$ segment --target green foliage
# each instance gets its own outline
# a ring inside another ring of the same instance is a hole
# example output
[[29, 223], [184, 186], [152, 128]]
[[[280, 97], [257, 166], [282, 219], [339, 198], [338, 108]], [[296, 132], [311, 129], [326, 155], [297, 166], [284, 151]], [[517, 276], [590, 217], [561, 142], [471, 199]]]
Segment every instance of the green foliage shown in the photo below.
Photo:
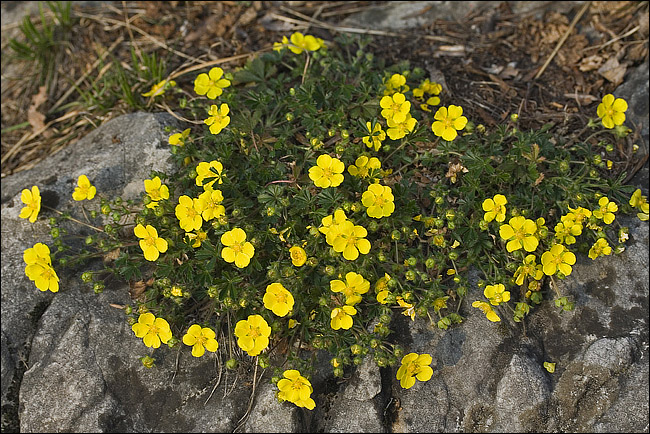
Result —
[[[170, 198], [161, 200], [155, 209], [142, 206], [152, 199], [144, 195], [142, 205], [103, 200], [101, 206], [111, 225], [104, 226], [106, 243], [92, 242], [102, 252], [120, 252], [106, 270], [145, 288], [129, 310], [132, 324], [140, 313], [149, 311], [169, 321], [174, 336], [181, 337], [194, 322], [214, 329], [219, 336], [234, 340], [233, 325], [251, 315], [261, 315], [273, 329], [268, 352], [279, 366], [285, 357], [292, 368], [310, 372], [314, 351], [319, 348], [331, 352], [335, 374], [370, 353], [379, 366], [395, 366], [403, 352], [391, 334], [396, 316], [408, 321], [421, 316], [442, 330], [460, 324], [470, 308], [465, 298], [483, 298], [468, 272], [480, 269], [482, 283], [506, 285], [515, 308], [508, 311], [515, 322], [524, 321], [531, 308], [551, 298], [566, 311], [574, 304], [552, 292], [535, 277], [516, 285], [514, 275], [529, 252], [538, 258], [554, 244], [553, 228], [571, 208], [598, 209], [601, 196], [625, 205], [632, 188], [622, 184], [623, 174], [611, 180], [603, 162], [593, 158], [602, 151], [587, 143], [565, 144], [548, 129], [523, 132], [513, 122], [490, 131], [470, 123], [451, 143], [431, 134], [435, 110], [423, 111], [412, 90], [421, 85], [422, 72], [402, 63], [388, 69], [362, 50], [365, 41], [339, 38], [334, 47], [296, 54], [286, 50], [263, 54], [228, 76], [233, 84], [215, 101], [194, 98], [185, 109], [188, 117], [205, 118], [210, 104], [229, 104], [230, 124], [217, 135], [211, 134], [206, 126], [195, 129], [183, 146], [172, 146], [172, 158], [178, 170], [173, 174], [156, 173], [169, 188]], [[217, 160], [223, 165], [222, 182], [213, 185], [223, 193], [225, 214], [201, 224], [206, 237], [199, 245], [179, 225], [176, 210], [179, 195], [197, 198], [204, 190], [195, 182], [198, 163]], [[365, 122], [385, 124], [379, 103], [392, 73], [403, 73], [411, 90], [405, 93], [417, 125], [411, 133], [398, 140], [386, 138], [377, 152], [361, 140], [369, 134]], [[482, 203], [498, 194], [508, 197], [506, 223], [516, 215], [537, 221], [535, 236], [540, 244], [533, 252], [509, 251], [499, 235], [499, 223], [485, 221]], [[333, 214], [341, 208], [348, 219], [367, 230], [372, 249], [354, 260], [348, 260], [330, 244], [321, 230], [324, 218]], [[331, 280], [344, 280], [351, 271], [370, 281], [370, 291], [363, 293], [350, 329], [333, 329], [330, 324], [332, 310], [346, 304], [345, 296], [330, 289]], [[256, 252], [243, 269], [224, 260], [223, 234], [235, 228], [242, 228]], [[337, 187], [318, 188], [308, 174], [323, 153], [339, 159], [346, 165], [344, 181]], [[376, 181], [392, 189], [395, 211], [380, 219], [369, 217], [361, 195]], [[156, 261], [146, 261], [133, 233], [133, 222], [124, 216], [132, 216], [137, 224], [152, 225], [169, 246]], [[264, 306], [263, 297], [268, 284], [281, 283], [294, 297], [293, 311], [281, 318]], [[606, 226], [594, 217], [586, 223], [577, 251], [586, 253], [592, 241], [608, 232]], [[362, 156], [379, 158], [382, 166], [366, 178], [352, 176], [347, 170]], [[160, 81], [164, 67], [154, 57], [144, 58], [141, 65], [134, 54], [134, 71], [145, 70], [148, 83]], [[294, 265], [289, 248], [302, 247], [308, 256], [303, 265]], [[139, 102], [126, 83], [118, 80], [126, 99], [134, 106]], [[443, 106], [455, 103], [442, 93]], [[115, 64], [119, 77], [127, 73]], [[103, 274], [93, 273], [95, 281]]]
[[39, 84], [47, 84], [51, 81], [57, 56], [70, 39], [70, 31], [76, 20], [71, 13], [71, 2], [55, 2], [49, 1], [45, 2], [53, 15], [52, 21], [47, 18], [44, 11], [43, 2], [38, 2], [41, 26], [37, 27], [29, 16], [25, 17], [19, 28], [24, 36], [25, 42], [21, 42], [14, 38], [10, 38], [9, 47], [13, 50], [13, 55], [20, 59], [32, 61], [37, 63], [38, 79]]

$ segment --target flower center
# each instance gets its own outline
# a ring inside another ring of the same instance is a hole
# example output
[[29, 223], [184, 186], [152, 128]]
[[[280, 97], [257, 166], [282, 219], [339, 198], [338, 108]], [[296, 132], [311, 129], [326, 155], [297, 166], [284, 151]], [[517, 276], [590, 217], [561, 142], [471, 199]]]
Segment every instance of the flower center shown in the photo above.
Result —
[[230, 246], [234, 251], [237, 254], [241, 253], [243, 248], [242, 244], [235, 244], [231, 246]]
[[249, 334], [249, 336], [253, 339], [255, 339], [261, 335], [259, 328], [251, 328]]
[[526, 236], [526, 235], [522, 227], [515, 232], [515, 238], [519, 240], [523, 240]]

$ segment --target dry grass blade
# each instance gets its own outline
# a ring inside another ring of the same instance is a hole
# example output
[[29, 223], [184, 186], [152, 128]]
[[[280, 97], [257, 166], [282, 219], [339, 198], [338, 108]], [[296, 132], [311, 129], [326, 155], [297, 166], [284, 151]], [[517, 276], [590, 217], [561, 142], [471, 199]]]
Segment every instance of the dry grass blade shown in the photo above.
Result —
[[275, 13], [270, 13], [271, 17], [287, 22], [308, 27], [310, 25], [317, 27], [339, 32], [346, 33], [364, 34], [380, 36], [385, 36], [405, 38], [412, 38], [417, 37], [440, 42], [455, 43], [453, 39], [447, 37], [431, 35], [415, 35], [403, 33], [399, 33], [351, 27], [337, 26], [313, 19], [311, 17], [307, 16], [283, 6], [279, 8], [304, 20], [304, 21], [283, 16]]
[[69, 88], [49, 110], [48, 113], [53, 113], [80, 84], [89, 76], [106, 57], [109, 54], [121, 43], [124, 41], [124, 37], [120, 36], [108, 49], [104, 51], [101, 55], [92, 65], [80, 78], [75, 81], [74, 85]]
[[537, 73], [534, 78], [536, 80], [541, 76], [547, 67], [555, 56], [570, 34], [579, 20], [589, 7], [591, 4], [591, 0], [590, 2], [585, 3], [581, 9], [576, 15], [572, 21], [570, 25], [560, 40], [553, 51], [539, 71]]
[[[140, 34], [153, 43], [164, 49], [184, 58], [188, 59], [195, 62], [200, 62], [200, 60], [194, 57], [188, 55], [172, 48], [167, 45], [136, 26], [128, 26]], [[121, 27], [127, 27], [127, 24], [121, 21], [106, 17], [98, 17], [94, 15], [86, 14], [78, 11], [77, 15], [86, 18], [105, 24], [107, 21]]]

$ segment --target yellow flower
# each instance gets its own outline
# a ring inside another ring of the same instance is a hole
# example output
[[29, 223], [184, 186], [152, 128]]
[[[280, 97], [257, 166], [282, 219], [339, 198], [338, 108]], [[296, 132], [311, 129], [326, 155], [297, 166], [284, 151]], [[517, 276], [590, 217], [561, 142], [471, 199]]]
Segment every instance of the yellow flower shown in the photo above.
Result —
[[201, 215], [202, 211], [201, 206], [201, 201], [196, 198], [191, 198], [185, 195], [179, 196], [179, 203], [175, 208], [175, 214], [179, 221], [180, 227], [187, 232], [189, 232], [200, 229], [203, 221]]
[[251, 356], [258, 356], [262, 351], [268, 347], [269, 343], [269, 337], [271, 333], [271, 328], [261, 315], [249, 315], [247, 320], [241, 320], [236, 324], [234, 334], [238, 338], [237, 342], [239, 347]]
[[402, 122], [398, 122], [393, 118], [387, 119], [388, 130], [387, 131], [388, 136], [393, 140], [397, 140], [404, 137], [408, 134], [413, 131], [414, 128], [417, 121], [408, 113], [406, 117]]
[[169, 324], [164, 318], [157, 318], [151, 313], [147, 312], [140, 315], [137, 323], [132, 326], [132, 328], [137, 338], [143, 338], [144, 344], [148, 347], [159, 348], [161, 343], [167, 343], [172, 337], [172, 335]]
[[201, 246], [202, 241], [206, 239], [207, 238], [207, 234], [206, 232], [201, 230], [197, 230], [196, 233], [189, 232], [185, 234], [187, 236], [191, 243], [192, 247], [196, 248]]
[[367, 230], [363, 227], [358, 225], [354, 225], [351, 221], [347, 220], [340, 224], [340, 231], [339, 236], [334, 239], [332, 246], [336, 252], [343, 253], [343, 257], [347, 260], [356, 260], [360, 253], [365, 255], [369, 252], [371, 245], [369, 241], [365, 238], [367, 235]]
[[541, 259], [544, 274], [549, 275], [553, 275], [558, 271], [559, 271], [566, 276], [570, 275], [572, 268], [571, 266], [576, 262], [575, 254], [569, 251], [564, 245], [557, 244], [552, 246], [550, 250], [542, 254]]
[[334, 280], [330, 281], [330, 288], [332, 292], [343, 293], [346, 297], [345, 303], [348, 305], [354, 305], [362, 301], [361, 295], [367, 293], [370, 287], [370, 283], [360, 274], [353, 272], [347, 272], [345, 278], [345, 283], [341, 280]]
[[222, 250], [221, 255], [226, 262], [233, 263], [233, 261], [238, 268], [244, 268], [249, 265], [250, 261], [254, 255], [255, 250], [252, 244], [246, 240], [246, 234], [244, 230], [240, 228], [235, 228], [222, 234], [221, 239], [221, 243], [225, 246]]
[[356, 159], [355, 164], [348, 167], [348, 172], [353, 176], [361, 178], [367, 178], [373, 170], [377, 170], [381, 168], [381, 163], [378, 158], [374, 157], [369, 158], [366, 156], [361, 156]]
[[294, 305], [294, 299], [291, 293], [280, 283], [271, 283], [266, 287], [266, 291], [263, 298], [264, 307], [272, 311], [276, 315], [280, 317], [286, 316], [292, 309]]
[[204, 121], [205, 124], [209, 125], [209, 129], [211, 133], [217, 135], [230, 123], [229, 108], [226, 103], [222, 103], [220, 107], [217, 107], [217, 105], [211, 105], [208, 113], [208, 117]]
[[449, 298], [449, 296], [442, 296], [444, 297], [439, 297], [434, 300], [433, 304], [434, 312], [438, 313], [441, 309], [446, 308], [448, 307], [446, 302]]
[[326, 241], [329, 245], [333, 246], [335, 242], [341, 233], [340, 229], [343, 222], [347, 221], [347, 218], [344, 211], [338, 208], [333, 215], [328, 215], [322, 219], [322, 226], [318, 230], [326, 236]]
[[362, 203], [367, 209], [367, 215], [370, 217], [379, 219], [383, 217], [388, 217], [395, 211], [394, 198], [391, 188], [388, 186], [383, 186], [379, 184], [371, 184], [362, 196]]
[[[213, 160], [209, 162], [200, 162], [196, 168], [197, 176], [195, 179], [196, 186], [203, 186], [204, 190], [208, 191], [213, 189], [213, 185], [216, 181], [219, 185], [223, 183], [223, 164], [217, 160]], [[209, 181], [206, 183], [206, 178]]]
[[29, 248], [24, 251], [23, 256], [24, 262], [28, 265], [39, 263], [43, 263], [51, 266], [51, 254], [50, 250], [48, 246], [42, 243], [37, 243], [31, 248]]
[[498, 222], [502, 222], [505, 220], [507, 199], [504, 195], [498, 194], [491, 199], [489, 198], [484, 200], [482, 204], [482, 208], [485, 212], [484, 216], [484, 220], [488, 222], [495, 220]]
[[221, 203], [224, 199], [221, 191], [217, 189], [213, 190], [208, 190], [199, 195], [198, 199], [201, 203], [202, 215], [203, 220], [208, 221], [215, 218], [218, 218], [225, 215], [225, 207]]
[[324, 44], [323, 40], [315, 37], [311, 35], [304, 35], [300, 32], [296, 32], [291, 35], [290, 40], [291, 44], [288, 45], [288, 47], [294, 54], [299, 54], [306, 50], [307, 51], [315, 51], [321, 48]]
[[194, 91], [199, 95], [204, 95], [209, 99], [215, 99], [222, 94], [224, 88], [229, 87], [231, 83], [228, 79], [222, 78], [224, 73], [221, 67], [212, 67], [208, 73], [202, 73], [198, 75], [194, 82]]
[[323, 154], [318, 157], [316, 166], [312, 166], [309, 170], [309, 176], [317, 187], [325, 188], [338, 186], [343, 182], [344, 178], [342, 174], [345, 168], [344, 163], [337, 158], [333, 158], [326, 154]]
[[334, 308], [331, 313], [331, 319], [330, 324], [332, 329], [336, 330], [343, 329], [350, 329], [353, 324], [353, 320], [352, 316], [358, 312], [353, 306], [345, 305], [340, 307]]
[[80, 175], [77, 182], [77, 186], [73, 192], [72, 196], [75, 201], [89, 200], [93, 199], [96, 193], [96, 187], [91, 185], [86, 175]]
[[605, 224], [609, 224], [613, 222], [615, 218], [614, 213], [618, 211], [618, 206], [614, 202], [610, 202], [607, 197], [601, 197], [598, 203], [600, 208], [593, 210], [593, 216], [600, 220], [601, 218]]
[[180, 286], [176, 285], [173, 285], [171, 288], [171, 295], [177, 297], [182, 297], [183, 295], [183, 290]]
[[414, 305], [403, 300], [404, 299], [400, 296], [399, 295], [396, 299], [400, 307], [404, 308], [405, 310], [401, 313], [405, 316], [410, 316], [413, 322], [415, 319], [415, 310]]
[[602, 119], [602, 123], [605, 128], [611, 129], [618, 125], [622, 125], [625, 120], [625, 111], [627, 110], [628, 106], [627, 102], [621, 98], [615, 98], [612, 94], [608, 94], [603, 97], [602, 101], [597, 108], [597, 115]]
[[612, 253], [612, 249], [609, 245], [607, 240], [603, 238], [599, 238], [593, 245], [590, 249], [588, 254], [589, 258], [593, 260], [602, 255], [609, 255]]
[[473, 307], [478, 308], [485, 314], [486, 314], [487, 319], [491, 321], [492, 322], [499, 322], [500, 320], [499, 316], [496, 313], [492, 308], [489, 303], [481, 301], [474, 301], [472, 304]]
[[25, 250], [23, 254], [23, 259], [26, 264], [25, 273], [30, 280], [34, 281], [37, 288], [41, 291], [49, 290], [53, 292], [58, 292], [59, 288], [59, 279], [55, 271], [51, 265], [51, 261], [50, 250], [48, 246], [42, 243], [36, 243], [33, 247]]
[[291, 402], [300, 407], [308, 408], [310, 410], [315, 409], [315, 402], [310, 396], [313, 391], [311, 384], [305, 377], [301, 376], [299, 370], [285, 370], [283, 374], [284, 378], [280, 379], [277, 384], [279, 391], [277, 395], [280, 400]]
[[369, 133], [369, 135], [363, 137], [362, 140], [367, 147], [372, 148], [374, 147], [375, 151], [378, 151], [386, 137], [386, 133], [382, 129], [380, 123], [375, 123], [373, 127], [370, 122], [366, 122], [366, 126]]
[[218, 348], [218, 343], [215, 338], [216, 334], [213, 330], [207, 327], [202, 328], [199, 324], [194, 324], [188, 328], [187, 333], [183, 336], [182, 340], [185, 345], [192, 346], [192, 355], [195, 357], [199, 357], [203, 356], [206, 350], [214, 353]]
[[139, 238], [143, 238], [138, 242], [142, 250], [143, 250], [145, 259], [149, 261], [155, 261], [159, 258], [159, 253], [163, 253], [167, 251], [168, 247], [168, 242], [164, 239], [159, 237], [156, 229], [152, 225], [143, 226], [141, 223], [134, 227], [134, 233]]
[[536, 259], [535, 255], [527, 255], [524, 260], [522, 265], [518, 267], [514, 274], [515, 280], [516, 285], [522, 285], [525, 278], [529, 276], [536, 280], [540, 280], [543, 276], [542, 266], [536, 263]]
[[413, 95], [418, 99], [423, 99], [425, 93], [435, 95], [439, 95], [442, 90], [441, 84], [435, 82], [431, 82], [429, 79], [425, 79], [418, 88], [413, 89]]
[[436, 96], [432, 96], [427, 99], [426, 103], [421, 104], [420, 107], [423, 111], [430, 112], [431, 110], [430, 106], [435, 106], [440, 104], [440, 98]]
[[401, 387], [405, 389], [411, 388], [415, 383], [415, 378], [420, 381], [424, 382], [430, 380], [433, 374], [433, 370], [430, 366], [432, 362], [432, 357], [428, 354], [423, 354], [419, 355], [415, 353], [409, 353], [402, 358], [400, 368], [397, 370], [396, 377], [400, 382]]
[[401, 74], [395, 73], [389, 78], [384, 82], [385, 88], [384, 95], [391, 95], [397, 92], [404, 93], [410, 89], [408, 85], [406, 85], [406, 77]]
[[22, 218], [28, 218], [30, 223], [34, 223], [40, 211], [41, 207], [41, 199], [40, 192], [38, 186], [33, 185], [31, 191], [28, 189], [23, 189], [21, 193], [21, 200], [26, 206], [22, 208], [19, 217]]
[[158, 205], [158, 201], [169, 198], [169, 190], [167, 186], [162, 184], [160, 178], [157, 176], [150, 180], [146, 179], [144, 182], [145, 190], [151, 199], [150, 203], [145, 206], [148, 208], [154, 208]]
[[505, 290], [505, 286], [502, 284], [497, 284], [495, 285], [487, 285], [484, 290], [484, 296], [489, 300], [491, 304], [496, 306], [502, 303], [510, 300], [510, 292]]
[[163, 80], [158, 83], [152, 86], [151, 91], [142, 94], [142, 96], [149, 97], [153, 97], [158, 96], [164, 94], [165, 90], [171, 87], [176, 86], [176, 82], [172, 80], [167, 83], [167, 80]]
[[457, 137], [457, 132], [463, 129], [466, 125], [468, 121], [466, 117], [462, 116], [463, 110], [461, 106], [450, 105], [448, 109], [445, 107], [440, 107], [433, 117], [437, 120], [432, 125], [432, 130], [435, 135], [441, 137], [447, 141], [452, 141]]
[[380, 101], [380, 105], [382, 109], [381, 114], [386, 120], [392, 119], [397, 124], [404, 122], [410, 110], [411, 103], [407, 101], [404, 94], [400, 93], [395, 93], [395, 94], [382, 97]]
[[273, 45], [273, 50], [276, 51], [280, 51], [285, 48], [289, 46], [289, 39], [285, 36], [283, 36], [281, 42], [274, 42]]
[[629, 205], [641, 211], [641, 212], [636, 214], [638, 218], [643, 221], [648, 221], [649, 217], [650, 206], [647, 201], [647, 197], [642, 195], [641, 189], [636, 189], [632, 195], [629, 201]]
[[294, 246], [290, 248], [290, 255], [292, 262], [293, 265], [299, 267], [305, 264], [305, 263], [307, 259], [307, 255], [304, 249], [298, 246]]
[[190, 128], [186, 128], [182, 133], [176, 133], [171, 135], [168, 140], [170, 145], [181, 146], [181, 147], [185, 145], [185, 141], [189, 135], [190, 131]]
[[506, 248], [508, 252], [516, 251], [523, 247], [526, 251], [531, 252], [537, 248], [539, 240], [534, 235], [537, 230], [537, 226], [535, 222], [522, 216], [517, 216], [509, 219], [509, 224], [501, 225], [499, 229], [500, 237], [504, 240], [508, 241]]
[[560, 241], [558, 242], [568, 245], [574, 244], [576, 241], [575, 236], [582, 234], [582, 225], [568, 218], [563, 221], [557, 224], [554, 229], [555, 233], [555, 237]]
[[[568, 208], [570, 212], [566, 218], [571, 218], [576, 222], [581, 224], [584, 220], [589, 218], [592, 214], [591, 211], [582, 207], [578, 207], [577, 209], [573, 209], [569, 206]], [[566, 217], [564, 216], [560, 218], [562, 220]], [[572, 217], [567, 217], [570, 215]]]

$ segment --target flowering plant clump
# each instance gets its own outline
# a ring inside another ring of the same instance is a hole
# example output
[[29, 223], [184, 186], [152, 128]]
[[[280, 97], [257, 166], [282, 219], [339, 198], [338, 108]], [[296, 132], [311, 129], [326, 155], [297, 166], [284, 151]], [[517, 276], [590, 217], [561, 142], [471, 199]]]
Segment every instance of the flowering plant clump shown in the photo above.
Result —
[[[177, 110], [194, 124], [189, 128], [168, 131], [173, 173], [154, 171], [144, 181], [140, 199], [105, 198], [80, 178], [78, 198], [89, 199], [77, 218], [67, 213], [50, 218], [53, 249], [40, 242], [25, 252], [26, 274], [40, 290], [60, 291], [56, 269], [104, 256], [80, 276], [100, 293], [110, 273], [130, 283], [133, 301], [123, 308], [134, 333], [149, 348], [181, 346], [195, 357], [211, 357], [213, 352], [229, 351], [228, 369], [237, 369], [237, 358], [271, 369], [279, 400], [312, 410], [319, 400], [311, 384], [316, 350], [330, 353], [333, 375], [339, 377], [369, 356], [379, 367], [391, 368], [404, 389], [433, 378], [433, 355], [414, 353], [393, 334], [398, 322], [424, 320], [441, 332], [460, 325], [468, 314], [481, 310], [487, 325], [508, 317], [520, 323], [535, 306], [550, 299], [567, 311], [572, 303], [558, 291], [555, 280], [569, 278], [578, 254], [594, 258], [621, 253], [629, 236], [616, 213], [634, 213], [647, 221], [648, 199], [623, 182], [625, 174], [611, 153], [621, 132], [607, 125], [621, 121], [622, 104], [607, 98], [599, 114], [603, 124], [589, 123], [604, 140], [564, 143], [545, 129], [525, 132], [513, 122], [490, 130], [476, 122], [474, 113], [425, 76], [423, 69], [403, 63], [387, 68], [363, 50], [368, 40], [343, 37], [328, 41], [296, 32], [273, 44], [274, 49], [233, 70], [212, 68], [178, 83], [194, 96], [179, 101]], [[42, 217], [39, 186], [23, 190], [21, 217], [33, 223]], [[96, 232], [85, 237], [85, 250], [71, 249], [63, 233], [74, 222]], [[478, 282], [469, 279], [471, 269], [481, 274]], [[153, 367], [153, 358], [145, 356], [142, 363]]]

